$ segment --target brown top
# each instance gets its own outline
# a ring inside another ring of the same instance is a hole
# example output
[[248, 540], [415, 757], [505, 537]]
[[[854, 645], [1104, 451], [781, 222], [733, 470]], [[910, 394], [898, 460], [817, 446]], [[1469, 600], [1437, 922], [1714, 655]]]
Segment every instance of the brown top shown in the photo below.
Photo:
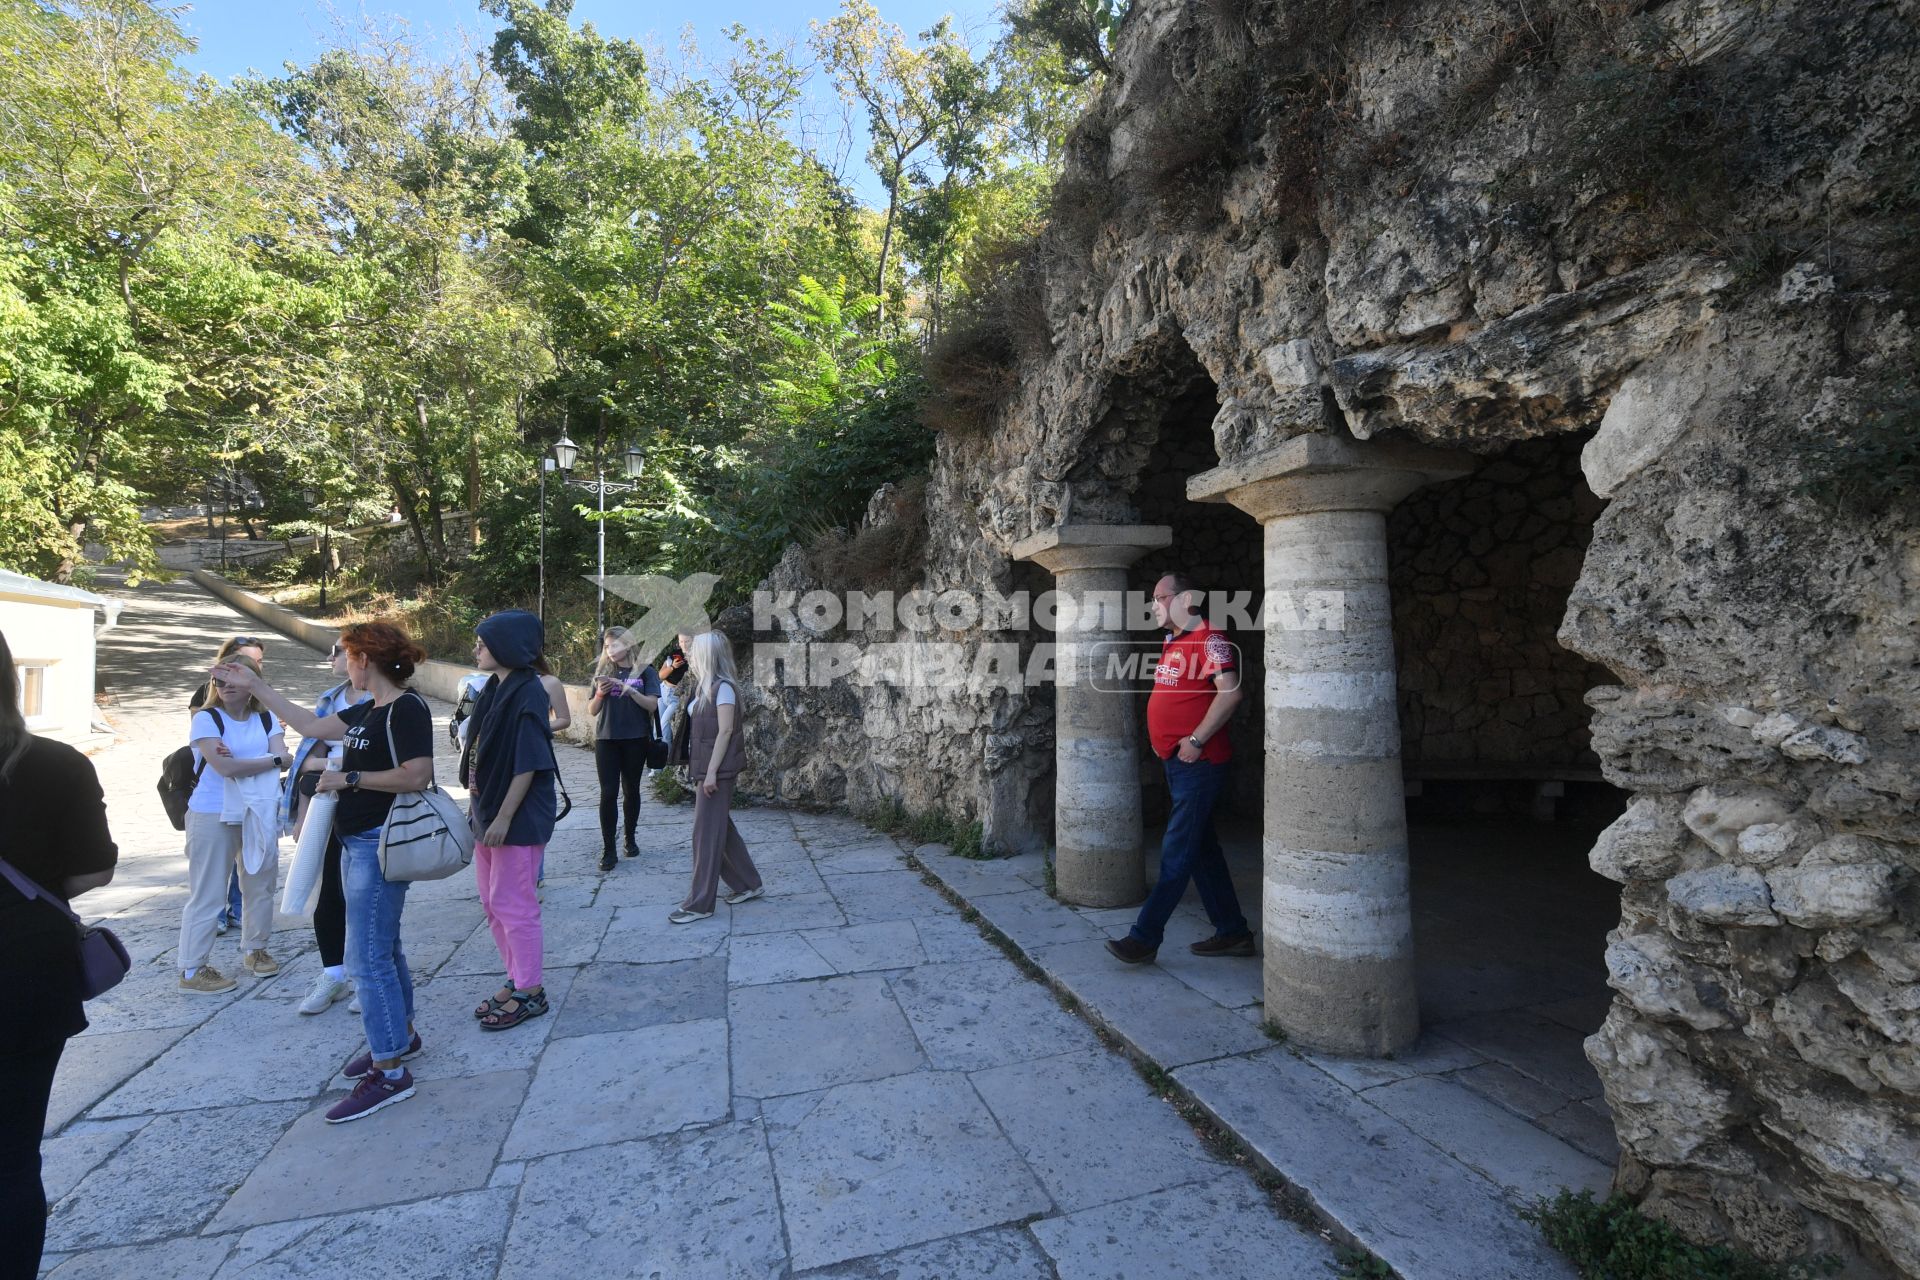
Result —
[[[689, 760], [691, 777], [697, 783], [706, 777], [712, 752], [719, 735], [718, 703], [710, 700], [705, 707], [689, 706]], [[740, 773], [744, 765], [742, 706], [736, 701], [736, 722], [725, 752], [715, 773], [718, 780], [731, 780]], [[738, 689], [729, 682], [721, 682], [734, 689], [736, 700], [740, 697]]]

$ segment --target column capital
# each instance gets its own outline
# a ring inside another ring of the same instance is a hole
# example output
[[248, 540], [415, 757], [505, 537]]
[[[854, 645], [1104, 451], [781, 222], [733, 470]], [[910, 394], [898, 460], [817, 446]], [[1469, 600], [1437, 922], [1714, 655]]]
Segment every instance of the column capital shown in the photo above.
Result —
[[1194, 501], [1230, 503], [1264, 522], [1278, 517], [1315, 511], [1344, 510], [1388, 511], [1420, 486], [1470, 475], [1479, 461], [1469, 454], [1400, 440], [1362, 442], [1326, 434], [1298, 436], [1266, 452], [1192, 476], [1187, 483], [1187, 497]]
[[1012, 558], [1033, 561], [1056, 575], [1064, 571], [1080, 569], [1125, 569], [1147, 552], [1171, 545], [1172, 533], [1170, 526], [1124, 525], [1076, 523], [1061, 525], [1035, 533], [1015, 543], [1011, 550]]

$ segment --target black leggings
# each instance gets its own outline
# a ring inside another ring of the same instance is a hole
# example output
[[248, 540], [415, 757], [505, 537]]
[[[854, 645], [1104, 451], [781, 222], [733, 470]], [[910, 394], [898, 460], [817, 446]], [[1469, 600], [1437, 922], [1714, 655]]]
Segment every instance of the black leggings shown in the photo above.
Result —
[[622, 739], [596, 739], [595, 755], [600, 794], [599, 813], [603, 839], [603, 850], [610, 852], [615, 848], [615, 831], [619, 793], [623, 793], [626, 809], [624, 831], [627, 844], [634, 844], [640, 797], [639, 789], [645, 765], [646, 748], [649, 738], [626, 738]]
[[47, 1209], [41, 1177], [40, 1145], [53, 1079], [66, 1042], [62, 1041], [23, 1053], [0, 1053], [0, 1097], [7, 1101], [0, 1109], [0, 1280], [30, 1280], [37, 1275], [44, 1243]]
[[323, 874], [313, 915], [313, 927], [323, 966], [344, 966], [346, 926], [346, 909], [340, 864], [342, 849], [339, 839], [335, 836], [330, 838], [323, 857]]

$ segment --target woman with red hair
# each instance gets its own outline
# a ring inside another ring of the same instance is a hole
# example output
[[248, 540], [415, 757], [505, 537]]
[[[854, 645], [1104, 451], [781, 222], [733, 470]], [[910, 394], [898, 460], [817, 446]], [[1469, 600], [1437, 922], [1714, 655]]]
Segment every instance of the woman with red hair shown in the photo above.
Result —
[[369, 1050], [349, 1061], [342, 1073], [357, 1082], [353, 1092], [325, 1114], [330, 1124], [356, 1120], [413, 1095], [413, 1079], [401, 1062], [422, 1052], [422, 1042], [413, 1024], [413, 984], [400, 941], [400, 923], [408, 882], [386, 880], [379, 862], [380, 837], [394, 795], [426, 789], [433, 781], [433, 725], [427, 702], [405, 686], [426, 653], [397, 627], [380, 621], [349, 626], [341, 634], [350, 684], [373, 695], [368, 700], [325, 717], [316, 716], [272, 689], [258, 674], [241, 665], [215, 668], [217, 678], [242, 684], [302, 736], [344, 740], [343, 770], [322, 772], [316, 790], [339, 794], [335, 817], [347, 911], [347, 962], [358, 994]]

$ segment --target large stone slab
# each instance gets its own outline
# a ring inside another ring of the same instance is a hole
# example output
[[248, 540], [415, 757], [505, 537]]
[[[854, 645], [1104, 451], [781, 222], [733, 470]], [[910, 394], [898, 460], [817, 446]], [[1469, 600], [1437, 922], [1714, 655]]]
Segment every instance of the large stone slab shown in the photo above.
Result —
[[672, 925], [668, 919], [672, 906], [646, 906], [618, 907], [601, 943], [598, 958], [602, 961], [648, 964], [699, 958], [722, 953], [728, 941], [726, 907], [722, 903], [713, 918], [687, 925]]
[[342, 1125], [326, 1124], [323, 1114], [338, 1098], [329, 1096], [294, 1123], [215, 1216], [210, 1231], [228, 1231], [274, 1222], [373, 1208], [385, 1204], [485, 1187], [513, 1117], [527, 1091], [528, 1073], [512, 1071], [419, 1084], [415, 1096], [365, 1119]]
[[762, 933], [845, 926], [848, 922], [838, 902], [830, 893], [822, 891], [797, 894], [775, 898], [765, 898], [742, 905], [731, 912], [731, 931], [740, 936]]
[[232, 1240], [187, 1236], [133, 1246], [85, 1251], [69, 1256], [48, 1273], [49, 1280], [125, 1280], [136, 1276], [143, 1280], [210, 1280], [220, 1269], [232, 1246]]
[[306, 1109], [306, 1104], [271, 1103], [193, 1111], [156, 1117], [53, 1207], [48, 1226], [47, 1249], [58, 1252], [140, 1243], [195, 1231], [213, 1215], [275, 1144], [288, 1124]]
[[905, 859], [902, 851], [889, 840], [882, 839], [866, 843], [812, 850], [813, 863], [822, 874], [855, 874], [897, 871], [905, 867]]
[[894, 992], [934, 1066], [940, 1069], [977, 1070], [1097, 1045], [1087, 1025], [1062, 1009], [1053, 991], [1029, 979], [1003, 957], [964, 965], [928, 965], [890, 979]]
[[1330, 1275], [1335, 1262], [1331, 1245], [1280, 1218], [1245, 1174], [1236, 1172], [1213, 1180], [1130, 1199], [1033, 1224], [1032, 1232], [1053, 1260], [1060, 1280], [1135, 1280], [1146, 1275], [1158, 1280], [1276, 1280]]
[[228, 1006], [185, 1037], [93, 1109], [100, 1117], [227, 1106], [242, 1102], [312, 1098], [363, 1043], [358, 1020], [302, 1016], [283, 1002], [250, 1000]]
[[[498, 991], [498, 979], [477, 976], [442, 977], [416, 994], [416, 1024], [423, 1041], [423, 1053], [407, 1065], [420, 1082], [531, 1069], [569, 1004], [575, 969], [549, 969], [543, 977], [551, 1013], [502, 1031], [487, 1031], [471, 1015], [480, 1000]], [[336, 1075], [332, 1083], [335, 1088], [348, 1089], [351, 1083]]]
[[551, 1033], [553, 1038], [633, 1030], [653, 1025], [726, 1017], [728, 958], [715, 956], [649, 965], [599, 963], [582, 968], [568, 992], [565, 1007], [560, 1010]]
[[836, 874], [827, 870], [822, 878], [852, 924], [911, 919], [923, 916], [945, 914], [953, 909], [938, 892], [923, 882], [919, 873], [907, 870], [861, 874]]
[[1358, 1091], [1422, 1075], [1435, 1075], [1468, 1068], [1486, 1062], [1482, 1055], [1428, 1031], [1423, 1033], [1413, 1047], [1398, 1053], [1391, 1059], [1351, 1057], [1301, 1049], [1297, 1055], [1349, 1088]]
[[953, 1236], [883, 1254], [801, 1273], [802, 1280], [956, 1280], [990, 1277], [994, 1280], [1055, 1280], [1055, 1271], [1032, 1237], [1020, 1229], [997, 1228], [960, 1236]]
[[[542, 910], [542, 967], [555, 969], [582, 965], [594, 959], [613, 915], [612, 907], [557, 908], [549, 901]], [[499, 976], [505, 971], [490, 928], [475, 929], [436, 975], [474, 975]]]
[[259, 1227], [242, 1235], [216, 1280], [310, 1280], [341, 1275], [443, 1277], [447, 1280], [491, 1280], [500, 1264], [513, 1203], [511, 1190], [481, 1190], [323, 1218], [319, 1220]]
[[1257, 1026], [1153, 965], [1127, 966], [1105, 953], [1104, 943], [1081, 943], [1032, 951], [1033, 960], [1054, 979], [1063, 983], [1100, 1021], [1139, 1052], [1165, 1068], [1260, 1049], [1271, 1043]]
[[44, 1133], [55, 1134], [75, 1117], [150, 1064], [192, 1029], [187, 1026], [172, 1026], [77, 1037], [68, 1041], [59, 1063], [51, 1093]]
[[1613, 1170], [1467, 1087], [1448, 1080], [1420, 1077], [1368, 1090], [1366, 1100], [1396, 1118], [1449, 1154], [1498, 1185], [1521, 1203], [1553, 1194], [1561, 1188], [1593, 1191], [1604, 1200]]
[[965, 1079], [959, 1074], [921, 1072], [834, 1089], [793, 1127], [768, 1131], [795, 1270], [804, 1270], [1010, 1222], [1050, 1210], [1050, 1201]]
[[775, 1280], [785, 1274], [787, 1259], [770, 1161], [758, 1123], [720, 1125], [646, 1140], [546, 1157], [529, 1163], [524, 1173], [499, 1280], [550, 1280], [559, 1271], [574, 1277], [657, 1277], [681, 1280]]
[[734, 986], [760, 985], [830, 976], [837, 972], [808, 942], [805, 935], [797, 932], [778, 932], [733, 938], [730, 944], [727, 981]]
[[122, 1120], [103, 1121], [68, 1134], [44, 1140], [40, 1145], [42, 1165], [41, 1174], [45, 1197], [49, 1204], [55, 1204], [77, 1185], [84, 1177], [126, 1142], [148, 1122], [144, 1117]]
[[719, 1018], [562, 1039], [548, 1047], [504, 1147], [504, 1157], [515, 1160], [647, 1137], [726, 1117], [730, 1100], [727, 1070], [727, 1023]]
[[955, 915], [918, 918], [913, 922], [923, 950], [929, 963], [962, 963], [1002, 956], [1000, 950], [985, 938], [977, 926]]
[[1530, 1010], [1510, 1010], [1472, 1017], [1434, 1026], [1436, 1034], [1529, 1076], [1576, 1100], [1600, 1097], [1602, 1091], [1598, 1075], [1584, 1054], [1584, 1033]]
[[1057, 1205], [1068, 1212], [1219, 1176], [1224, 1170], [1178, 1113], [1150, 1090], [1123, 1058], [1100, 1048], [973, 1073], [973, 1085]]
[[594, 900], [597, 906], [605, 907], [652, 906], [670, 911], [684, 899], [689, 889], [690, 875], [689, 871], [655, 871], [645, 869], [623, 859], [616, 871], [604, 877]]
[[1385, 1260], [1405, 1280], [1572, 1280], [1573, 1269], [1526, 1223], [1493, 1185], [1281, 1046], [1263, 1052], [1183, 1067], [1173, 1074], [1209, 1112], [1253, 1147], [1327, 1216]]
[[944, 845], [924, 845], [913, 850], [915, 859], [946, 886], [970, 901], [975, 898], [992, 894], [1023, 891], [1031, 887], [1019, 874], [1026, 865], [1014, 859], [991, 858], [973, 859], [953, 856]]
[[901, 919], [851, 925], [843, 929], [811, 930], [802, 935], [811, 948], [837, 972], [845, 974], [907, 968], [927, 964], [927, 958], [913, 920]]
[[1026, 891], [992, 895], [972, 904], [987, 921], [1030, 955], [1039, 948], [1053, 945], [1099, 939], [1102, 935], [1074, 911], [1034, 888]]
[[1205, 957], [1193, 955], [1188, 948], [1190, 943], [1213, 934], [1210, 928], [1191, 930], [1170, 927], [1156, 960], [1160, 968], [1224, 1007], [1239, 1008], [1261, 1003], [1264, 999], [1262, 961], [1259, 957]]
[[843, 977], [736, 989], [730, 993], [731, 1057], [735, 1092], [750, 1097], [771, 1097], [856, 1081], [877, 1079], [925, 1068], [926, 1061], [905, 1018], [884, 981], [870, 977]]

